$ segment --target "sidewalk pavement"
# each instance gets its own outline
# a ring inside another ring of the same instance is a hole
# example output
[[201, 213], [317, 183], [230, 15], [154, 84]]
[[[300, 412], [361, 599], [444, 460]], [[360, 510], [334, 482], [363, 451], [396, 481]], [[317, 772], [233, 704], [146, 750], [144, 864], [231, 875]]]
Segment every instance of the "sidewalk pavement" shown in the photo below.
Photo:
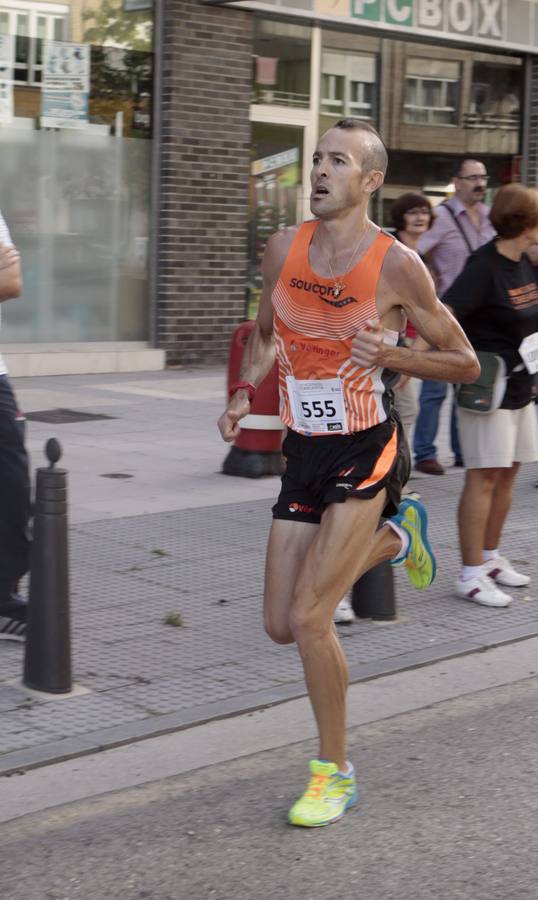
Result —
[[[33, 467], [44, 464], [41, 451], [46, 438], [56, 435], [64, 449], [63, 463], [69, 474], [70, 524], [70, 567], [75, 681], [88, 692], [65, 698], [47, 699], [21, 691], [22, 646], [0, 641], [0, 773], [10, 772], [284, 701], [305, 694], [301, 667], [295, 648], [274, 646], [262, 631], [261, 608], [264, 551], [278, 479], [237, 479], [218, 472], [228, 448], [220, 441], [215, 424], [224, 402], [224, 368], [210, 368], [150, 374], [19, 379], [15, 384], [20, 406], [27, 414], [62, 409], [111, 417], [57, 425], [28, 421], [28, 439]], [[412, 483], [428, 507], [440, 572], [433, 587], [424, 594], [412, 591], [403, 572], [396, 572], [399, 617], [395, 623], [358, 622], [340, 631], [354, 682], [538, 634], [537, 562], [534, 537], [536, 517], [538, 464], [521, 469], [504, 543], [505, 553], [534, 579], [529, 589], [513, 590], [514, 602], [510, 609], [493, 610], [464, 603], [451, 594], [458, 563], [455, 511], [462, 483], [462, 470], [449, 468], [445, 477], [416, 476]], [[449, 462], [446, 410], [440, 437], [441, 460]], [[179, 625], [165, 624], [170, 614]]]

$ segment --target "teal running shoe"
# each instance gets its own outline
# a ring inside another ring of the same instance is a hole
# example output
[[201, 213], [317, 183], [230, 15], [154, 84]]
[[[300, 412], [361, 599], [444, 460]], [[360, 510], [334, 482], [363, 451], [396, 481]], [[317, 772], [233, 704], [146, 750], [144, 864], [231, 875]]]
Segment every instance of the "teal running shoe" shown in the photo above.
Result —
[[409, 544], [405, 554], [391, 561], [392, 566], [404, 565], [411, 583], [416, 589], [425, 589], [433, 583], [436, 575], [436, 561], [427, 536], [428, 517], [425, 507], [417, 499], [407, 498], [401, 502], [397, 514], [389, 520], [395, 522], [409, 537]]

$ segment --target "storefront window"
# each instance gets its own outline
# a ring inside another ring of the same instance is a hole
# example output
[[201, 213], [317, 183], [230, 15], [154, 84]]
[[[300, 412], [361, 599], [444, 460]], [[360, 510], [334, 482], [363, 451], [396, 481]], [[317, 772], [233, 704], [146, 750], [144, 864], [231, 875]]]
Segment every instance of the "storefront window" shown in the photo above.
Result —
[[409, 123], [433, 125], [453, 125], [457, 123], [459, 99], [460, 69], [459, 62], [437, 61], [421, 58], [408, 58], [406, 62], [406, 75], [404, 109], [404, 121]]
[[310, 100], [310, 63], [311, 31], [309, 27], [269, 20], [256, 20], [253, 66], [253, 103], [304, 108], [308, 108]]
[[146, 340], [149, 332], [148, 240], [150, 203], [151, 109], [153, 88], [152, 9], [137, 0], [135, 12], [129, 12], [129, 0], [82, 0], [78, 4], [0, 0], [0, 153], [2, 160], [2, 193], [0, 207], [20, 251], [23, 265], [24, 293], [20, 301], [4, 305], [1, 342], [46, 342]]

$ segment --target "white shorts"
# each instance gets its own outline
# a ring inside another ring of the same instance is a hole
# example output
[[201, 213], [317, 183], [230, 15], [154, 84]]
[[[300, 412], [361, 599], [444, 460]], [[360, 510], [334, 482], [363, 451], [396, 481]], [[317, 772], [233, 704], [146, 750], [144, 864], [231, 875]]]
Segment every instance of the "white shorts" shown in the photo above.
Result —
[[410, 377], [403, 388], [394, 390], [394, 406], [400, 417], [408, 443], [410, 431], [413, 427], [419, 411], [418, 390], [419, 380]]
[[464, 464], [467, 469], [495, 468], [511, 467], [514, 462], [525, 463], [536, 461], [538, 457], [538, 430], [537, 407], [533, 401], [526, 406], [517, 410], [499, 409], [489, 414], [477, 414], [457, 407], [458, 428]]

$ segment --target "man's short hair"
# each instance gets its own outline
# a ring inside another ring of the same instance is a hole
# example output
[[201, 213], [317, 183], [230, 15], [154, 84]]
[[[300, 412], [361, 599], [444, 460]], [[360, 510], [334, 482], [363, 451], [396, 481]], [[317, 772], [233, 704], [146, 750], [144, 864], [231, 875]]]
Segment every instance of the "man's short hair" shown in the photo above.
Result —
[[490, 213], [490, 220], [500, 238], [509, 239], [518, 237], [528, 229], [538, 227], [538, 190], [526, 187], [517, 183], [502, 186], [496, 193]]
[[458, 162], [453, 172], [453, 177], [460, 177], [460, 174], [466, 163], [470, 163], [484, 165], [481, 161], [475, 158], [471, 157], [466, 157]]
[[378, 132], [373, 126], [361, 119], [353, 117], [348, 117], [338, 121], [333, 127], [345, 130], [353, 130], [362, 131], [367, 137], [365, 144], [364, 166], [366, 171], [375, 170], [382, 171], [385, 176], [388, 164], [388, 157], [387, 150]]
[[417, 208], [426, 208], [429, 210], [430, 218], [429, 228], [431, 225], [433, 216], [431, 203], [425, 195], [414, 192], [407, 192], [396, 199], [392, 205], [390, 211], [393, 227], [398, 231], [404, 231], [406, 226], [404, 216], [409, 210]]

